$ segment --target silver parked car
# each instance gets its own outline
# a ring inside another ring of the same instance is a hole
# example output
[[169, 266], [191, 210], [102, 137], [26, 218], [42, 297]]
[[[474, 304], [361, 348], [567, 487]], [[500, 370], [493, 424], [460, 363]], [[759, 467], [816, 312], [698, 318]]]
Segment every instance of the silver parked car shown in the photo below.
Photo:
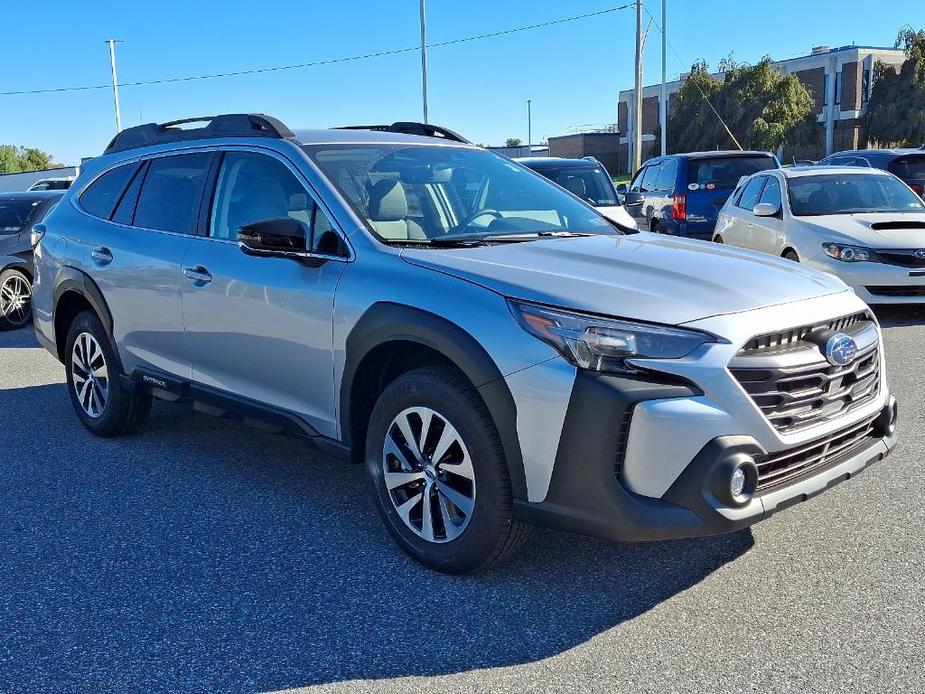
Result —
[[925, 297], [925, 205], [917, 194], [893, 174], [875, 168], [799, 167], [765, 172], [745, 178], [720, 212], [713, 240], [782, 257], [840, 276], [867, 303], [924, 303]]
[[80, 422], [100, 437], [127, 434], [142, 425], [154, 398], [192, 402], [202, 413], [239, 416], [277, 431], [295, 433], [317, 448], [365, 464], [376, 505], [391, 535], [407, 553], [436, 570], [461, 573], [507, 557], [522, 540], [532, 522], [623, 540], [676, 538], [737, 530], [830, 487], [886, 456], [895, 444], [896, 406], [887, 388], [879, 326], [867, 307], [840, 279], [786, 261], [710, 244], [644, 233], [625, 237], [586, 203], [528, 169], [433, 126], [293, 131], [263, 115], [226, 115], [193, 129], [151, 124], [120, 132], [103, 155], [91, 161], [45, 224], [36, 226], [35, 326], [39, 341], [66, 366], [68, 392]]

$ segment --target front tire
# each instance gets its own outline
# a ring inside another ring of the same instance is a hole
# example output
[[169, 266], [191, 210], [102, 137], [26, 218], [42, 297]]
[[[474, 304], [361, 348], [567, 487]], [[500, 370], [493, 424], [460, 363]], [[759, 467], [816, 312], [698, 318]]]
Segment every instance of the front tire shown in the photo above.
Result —
[[92, 312], [86, 311], [77, 315], [69, 328], [65, 352], [65, 363], [68, 388], [73, 406], [82, 424], [95, 435], [103, 437], [114, 437], [134, 432], [140, 427], [150, 412], [152, 401], [151, 396], [126, 389], [119, 378], [118, 362], [108, 336], [99, 318]]
[[23, 327], [32, 319], [32, 284], [28, 276], [18, 270], [10, 268], [0, 273], [0, 330], [15, 330]]
[[408, 372], [391, 383], [378, 398], [370, 420], [366, 445], [366, 463], [375, 503], [389, 532], [402, 549], [426, 567], [455, 575], [505, 561], [523, 542], [530, 527], [514, 519], [511, 485], [500, 439], [490, 415], [476, 390], [458, 373], [448, 368], [427, 367]]

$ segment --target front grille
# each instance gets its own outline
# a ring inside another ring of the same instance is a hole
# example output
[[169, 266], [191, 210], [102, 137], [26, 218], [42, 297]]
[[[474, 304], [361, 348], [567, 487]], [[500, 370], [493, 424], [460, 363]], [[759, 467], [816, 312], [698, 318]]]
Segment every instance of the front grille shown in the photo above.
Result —
[[[880, 391], [880, 350], [877, 332], [867, 313], [860, 313], [827, 322], [752, 338], [730, 363], [730, 371], [776, 430], [783, 433], [791, 433], [841, 417], [874, 399]], [[826, 360], [813, 335], [818, 331], [844, 331], [858, 339], [858, 351], [854, 360], [846, 366], [832, 365]]]
[[799, 327], [778, 332], [757, 336], [748, 341], [740, 351], [740, 354], [749, 354], [757, 352], [766, 352], [786, 349], [805, 341], [810, 333], [823, 330], [842, 331], [861, 322], [872, 320], [870, 314], [866, 312], [860, 312], [823, 323]]
[[906, 286], [898, 285], [886, 285], [880, 286], [877, 285], [873, 286], [866, 286], [867, 291], [873, 295], [880, 296], [925, 296], [925, 285], [910, 285]]
[[784, 451], [756, 457], [756, 463], [759, 470], [757, 488], [758, 493], [789, 483], [797, 478], [828, 465], [837, 463], [849, 456], [873, 438], [873, 429], [874, 417], [855, 424], [824, 439]]
[[878, 249], [876, 252], [883, 262], [888, 264], [906, 267], [925, 267], [925, 257], [921, 257], [915, 256], [921, 249], [896, 249], [882, 250]]

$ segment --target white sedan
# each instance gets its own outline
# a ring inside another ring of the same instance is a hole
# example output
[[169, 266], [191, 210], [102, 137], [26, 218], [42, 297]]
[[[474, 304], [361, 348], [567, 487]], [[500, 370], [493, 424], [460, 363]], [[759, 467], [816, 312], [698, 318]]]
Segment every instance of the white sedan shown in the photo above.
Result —
[[868, 303], [925, 303], [925, 203], [906, 184], [888, 172], [870, 168], [828, 167], [798, 167], [760, 172], [742, 180], [719, 213], [713, 237], [714, 241], [784, 257], [836, 275], [849, 285]]

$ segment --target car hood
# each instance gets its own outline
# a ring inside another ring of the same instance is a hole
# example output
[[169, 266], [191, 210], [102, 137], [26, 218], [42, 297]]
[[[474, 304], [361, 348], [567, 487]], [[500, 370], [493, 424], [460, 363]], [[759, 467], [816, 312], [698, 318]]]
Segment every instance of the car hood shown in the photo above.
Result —
[[846, 291], [847, 287], [836, 277], [775, 257], [732, 248], [718, 244], [673, 238], [645, 232], [629, 236], [602, 236], [563, 238], [459, 248], [409, 248], [402, 251], [404, 261], [476, 283], [506, 296], [600, 314], [668, 324], [679, 324], [720, 314], [731, 313]]
[[[829, 215], [797, 218], [804, 224], [819, 234], [832, 240], [878, 248], [901, 248], [906, 249], [925, 248], [925, 213], [917, 212], [908, 213], [884, 213], [841, 215]], [[873, 228], [889, 222], [890, 227], [885, 229]], [[905, 229], [902, 224], [910, 224]]]

